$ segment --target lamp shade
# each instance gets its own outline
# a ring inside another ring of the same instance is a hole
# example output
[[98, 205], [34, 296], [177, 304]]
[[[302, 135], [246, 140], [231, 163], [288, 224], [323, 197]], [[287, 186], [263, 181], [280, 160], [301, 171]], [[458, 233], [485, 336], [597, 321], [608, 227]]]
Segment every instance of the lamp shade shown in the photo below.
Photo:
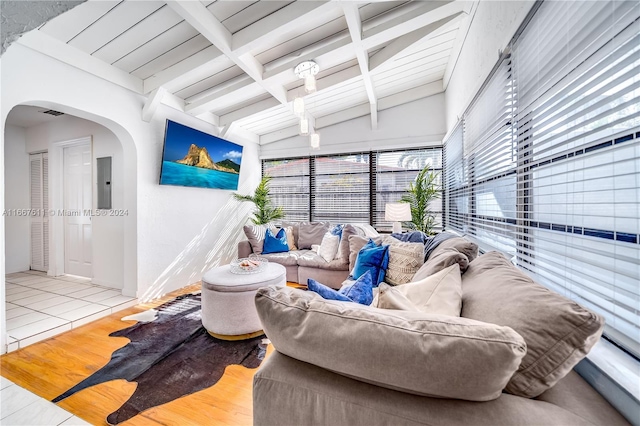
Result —
[[312, 93], [316, 91], [316, 80], [314, 76], [310, 74], [304, 77], [304, 85], [306, 93]]
[[310, 145], [312, 149], [319, 149], [320, 145], [320, 135], [317, 133], [312, 133], [310, 136]]
[[304, 99], [300, 97], [296, 97], [293, 102], [293, 108], [294, 114], [301, 118], [305, 115], [305, 108]]
[[309, 135], [309, 120], [306, 118], [301, 118], [299, 124], [299, 133], [301, 136], [305, 136]]
[[410, 207], [410, 203], [387, 203], [385, 206], [385, 221], [408, 221], [412, 219]]

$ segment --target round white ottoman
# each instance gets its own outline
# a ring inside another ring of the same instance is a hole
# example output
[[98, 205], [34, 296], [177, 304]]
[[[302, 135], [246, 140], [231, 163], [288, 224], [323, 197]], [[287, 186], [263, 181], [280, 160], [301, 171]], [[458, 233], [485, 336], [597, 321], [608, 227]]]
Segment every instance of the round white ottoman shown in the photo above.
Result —
[[201, 314], [203, 326], [214, 337], [225, 340], [238, 340], [251, 338], [263, 334], [262, 325], [257, 314], [254, 300], [257, 290], [262, 287], [273, 285], [285, 287], [286, 283], [286, 270], [284, 266], [274, 263], [268, 263], [264, 270], [254, 274], [236, 274], [231, 272], [229, 265], [214, 268], [205, 273], [202, 278], [202, 294], [201, 298], [202, 310]]

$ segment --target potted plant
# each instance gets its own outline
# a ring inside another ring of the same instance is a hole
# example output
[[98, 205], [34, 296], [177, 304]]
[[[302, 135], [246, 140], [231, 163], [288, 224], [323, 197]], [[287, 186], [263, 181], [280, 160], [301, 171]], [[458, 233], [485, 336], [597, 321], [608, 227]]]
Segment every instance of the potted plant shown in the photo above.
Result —
[[266, 224], [272, 221], [284, 218], [284, 212], [281, 206], [276, 207], [272, 206], [269, 194], [269, 184], [271, 177], [265, 174], [262, 178], [253, 195], [243, 195], [236, 193], [233, 194], [235, 199], [242, 202], [250, 202], [254, 203], [256, 208], [253, 213], [255, 217], [251, 218], [253, 223], [257, 225]]
[[406, 194], [402, 196], [401, 202], [409, 203], [412, 217], [411, 222], [405, 222], [404, 226], [408, 228], [418, 230], [428, 235], [434, 234], [435, 220], [435, 215], [429, 209], [429, 203], [440, 198], [440, 186], [437, 182], [438, 177], [438, 173], [432, 172], [427, 164], [417, 175], [415, 181], [411, 183]]

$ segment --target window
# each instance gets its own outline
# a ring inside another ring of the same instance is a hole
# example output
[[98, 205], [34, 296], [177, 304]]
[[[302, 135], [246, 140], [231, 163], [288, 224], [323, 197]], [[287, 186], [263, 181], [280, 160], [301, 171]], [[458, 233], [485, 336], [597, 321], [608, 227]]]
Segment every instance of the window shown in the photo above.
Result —
[[311, 211], [312, 218], [316, 221], [327, 221], [335, 223], [346, 222], [369, 222], [370, 198], [370, 153], [317, 157], [313, 159], [314, 165], [314, 173], [312, 179], [313, 189]]
[[286, 219], [293, 221], [306, 221], [310, 220], [309, 208], [310, 206], [310, 162], [309, 158], [299, 158], [297, 159], [271, 160], [264, 160], [262, 164], [263, 174], [267, 174], [272, 177], [270, 184], [270, 193], [273, 203], [278, 206], [282, 206], [286, 214]]
[[516, 213], [516, 158], [512, 127], [514, 102], [511, 59], [507, 56], [498, 66], [494, 73], [463, 117], [462, 123], [449, 139], [446, 156], [447, 162], [447, 202], [453, 215], [449, 218], [449, 228], [472, 235], [498, 249], [515, 255]]
[[[385, 212], [385, 205], [389, 203], [398, 202], [409, 187], [410, 183], [414, 181], [418, 172], [428, 165], [430, 170], [438, 174], [438, 183], [441, 187], [442, 153], [442, 148], [430, 149], [379, 152], [374, 154], [376, 159], [375, 180], [376, 201], [373, 222], [375, 228], [387, 231], [391, 231], [393, 223], [384, 220]], [[429, 206], [429, 210], [435, 214], [437, 227], [441, 227], [442, 219], [442, 200], [438, 199]]]
[[640, 4], [636, 2], [602, 1], [598, 2], [543, 2], [503, 58], [445, 144], [446, 228], [458, 230], [513, 255], [518, 265], [548, 287], [602, 314], [606, 320], [606, 336], [640, 357], [640, 180]]
[[[390, 202], [397, 202], [421, 169], [428, 164], [433, 171], [439, 173], [442, 168], [442, 147], [392, 151], [380, 151], [289, 159], [263, 160], [263, 173], [272, 176], [271, 192], [275, 204], [284, 207], [287, 220], [305, 220], [339, 222], [368, 223], [380, 230], [390, 231], [393, 224], [384, 221], [385, 203]], [[430, 208], [436, 214], [437, 222], [441, 223], [442, 200], [437, 200]]]

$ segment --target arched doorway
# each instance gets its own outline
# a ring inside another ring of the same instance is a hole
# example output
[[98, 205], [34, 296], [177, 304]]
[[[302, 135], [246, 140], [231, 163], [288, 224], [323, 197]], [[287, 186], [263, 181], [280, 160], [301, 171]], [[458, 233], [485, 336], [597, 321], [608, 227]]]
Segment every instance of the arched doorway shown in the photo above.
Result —
[[[137, 248], [136, 217], [136, 152], [132, 136], [121, 126], [111, 120], [65, 106], [48, 102], [29, 102], [13, 107], [3, 122], [3, 153], [5, 157], [4, 189], [6, 196], [5, 212], [10, 212], [14, 209], [28, 209], [32, 208], [30, 182], [33, 178], [29, 156], [36, 154], [47, 156], [48, 182], [42, 182], [40, 187], [49, 203], [42, 205], [56, 212], [49, 219], [46, 248], [49, 254], [46, 272], [51, 276], [59, 276], [65, 273], [64, 253], [65, 247], [65, 206], [60, 203], [64, 189], [64, 154], [66, 146], [80, 140], [88, 140], [90, 144], [91, 196], [91, 251], [92, 257], [91, 282], [112, 289], [125, 296], [135, 297], [137, 292], [136, 252]], [[3, 278], [6, 273], [14, 272], [24, 266], [31, 268], [31, 222], [28, 217], [19, 224], [18, 218], [5, 215], [5, 249]], [[96, 190], [97, 158], [110, 159], [112, 176], [109, 181], [112, 192], [112, 210], [97, 210]], [[49, 109], [64, 114], [38, 121], [38, 115]], [[7, 330], [5, 312], [3, 330]], [[4, 302], [0, 309], [5, 310]]]

